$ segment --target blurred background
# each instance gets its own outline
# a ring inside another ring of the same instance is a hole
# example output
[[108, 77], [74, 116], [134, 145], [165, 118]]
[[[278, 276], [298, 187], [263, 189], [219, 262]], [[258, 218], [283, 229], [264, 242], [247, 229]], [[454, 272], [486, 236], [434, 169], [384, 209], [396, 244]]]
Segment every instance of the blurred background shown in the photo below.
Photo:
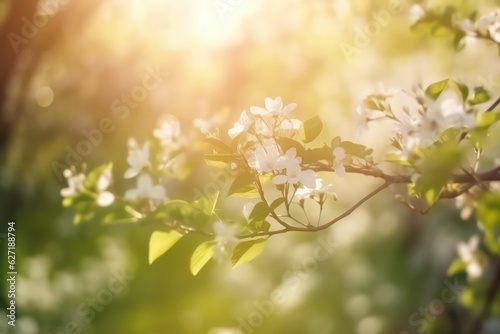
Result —
[[[36, 334], [41, 333], [205, 334], [266, 333], [316, 334], [339, 333], [375, 334], [396, 333], [461, 333], [455, 320], [463, 316], [463, 305], [451, 303], [420, 313], [441, 298], [447, 265], [455, 255], [455, 244], [476, 229], [474, 222], [462, 222], [452, 202], [443, 202], [425, 216], [417, 215], [393, 199], [397, 189], [389, 189], [329, 230], [314, 234], [289, 234], [273, 237], [261, 257], [232, 271], [228, 266], [212, 264], [194, 278], [189, 272], [189, 258], [197, 242], [184, 239], [150, 267], [146, 262], [150, 231], [139, 226], [102, 226], [99, 221], [74, 226], [71, 211], [61, 207], [60, 188], [67, 186], [61, 172], [72, 164], [91, 168], [113, 160], [117, 176], [126, 169], [127, 138], [145, 138], [167, 114], [180, 119], [183, 132], [201, 136], [201, 125], [213, 131], [218, 127], [224, 137], [243, 109], [263, 105], [265, 97], [282, 96], [285, 103], [297, 103], [296, 117], [306, 119], [318, 113], [327, 126], [319, 142], [338, 135], [374, 147], [379, 158], [388, 150], [391, 128], [381, 123], [356, 139], [356, 105], [378, 86], [411, 88], [414, 83], [428, 84], [448, 77], [498, 90], [500, 81], [497, 51], [481, 42], [456, 53], [448, 36], [437, 38], [410, 28], [413, 3], [404, 1], [328, 0], [307, 1], [219, 0], [177, 1], [157, 0], [0, 0], [0, 219], [3, 229], [6, 221], [16, 221], [17, 255], [17, 327], [6, 326], [6, 243], [1, 240], [2, 282], [0, 333]], [[336, 210], [344, 209], [375, 187], [377, 181], [351, 175], [334, 186], [339, 197]], [[168, 192], [170, 198], [191, 198], [195, 188], [203, 188], [208, 170], [195, 155], [193, 176], [172, 182]], [[456, 5], [460, 11], [484, 13], [500, 5], [500, 1], [463, 1], [431, 1], [436, 6]], [[331, 240], [338, 246], [327, 258], [306, 269], [319, 240]], [[109, 130], [90, 147], [79, 147], [90, 131], [104, 127]], [[285, 290], [284, 303], [265, 309], [274, 290]], [[117, 190], [129, 186], [119, 176], [115, 181]], [[368, 28], [372, 33], [364, 39], [359, 35]]]

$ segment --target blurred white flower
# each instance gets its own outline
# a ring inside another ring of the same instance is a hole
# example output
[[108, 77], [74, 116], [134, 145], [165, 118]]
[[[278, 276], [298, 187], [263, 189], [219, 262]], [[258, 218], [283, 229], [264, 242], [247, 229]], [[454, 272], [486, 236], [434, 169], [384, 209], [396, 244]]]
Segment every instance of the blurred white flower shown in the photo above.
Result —
[[449, 128], [454, 128], [459, 129], [465, 127], [471, 128], [475, 126], [476, 122], [475, 117], [471, 114], [467, 112], [459, 98], [454, 92], [448, 91], [443, 93], [435, 100], [425, 97], [424, 100], [424, 105], [419, 105], [412, 110], [406, 109], [406, 112], [398, 117], [399, 122], [395, 126], [396, 131], [402, 135], [401, 142], [406, 151], [411, 152], [417, 145], [424, 146], [430, 145], [436, 140], [441, 132]]
[[97, 204], [100, 206], [105, 207], [110, 205], [114, 202], [115, 196], [111, 192], [107, 190], [111, 183], [111, 179], [112, 177], [110, 168], [106, 168], [103, 172], [99, 177], [97, 183], [97, 189], [98, 193]]
[[145, 143], [142, 148], [138, 148], [136, 141], [133, 139], [129, 139], [129, 154], [127, 160], [128, 163], [131, 167], [125, 172], [124, 177], [127, 178], [131, 178], [136, 176], [148, 165], [150, 153], [149, 148], [149, 142]]
[[171, 145], [176, 142], [179, 138], [181, 133], [180, 124], [178, 120], [171, 116], [168, 120], [164, 121], [159, 128], [153, 130], [153, 134], [160, 142], [162, 146], [167, 146]]
[[322, 200], [324, 196], [330, 194], [334, 194], [332, 190], [334, 185], [328, 184], [323, 186], [323, 180], [318, 177], [315, 181], [315, 187], [311, 188], [304, 185], [297, 189], [294, 197], [294, 201], [298, 202], [305, 199], [318, 196], [318, 200]]
[[316, 184], [316, 173], [312, 170], [302, 170], [300, 165], [301, 159], [300, 157], [296, 157], [296, 149], [291, 147], [279, 161], [282, 168], [286, 170], [284, 174], [277, 175], [273, 177], [273, 184], [279, 185], [287, 183], [292, 184], [296, 184], [300, 182], [303, 185], [310, 188], [314, 188]]
[[84, 184], [86, 180], [85, 174], [81, 173], [75, 175], [70, 169], [66, 169], [63, 173], [64, 177], [66, 178], [68, 183], [68, 187], [66, 188], [61, 189], [60, 194], [64, 197], [71, 197], [85, 189]]
[[255, 115], [259, 115], [263, 116], [270, 115], [278, 116], [279, 115], [284, 116], [289, 114], [296, 108], [297, 104], [295, 103], [291, 103], [284, 107], [283, 104], [282, 99], [279, 95], [278, 97], [274, 99], [274, 100], [268, 97], [265, 100], [265, 108], [254, 106], [250, 107], [250, 112]]
[[489, 35], [495, 42], [500, 43], [500, 9], [497, 8], [493, 11], [487, 14], [482, 16], [476, 23], [476, 29], [483, 35]]
[[470, 218], [474, 212], [476, 208], [477, 204], [477, 202], [471, 195], [467, 193], [463, 193], [455, 198], [455, 205], [458, 210], [460, 210], [460, 218], [462, 218], [462, 220], [466, 220]]
[[218, 221], [213, 224], [213, 229], [215, 233], [215, 239], [216, 243], [214, 246], [214, 257], [219, 263], [227, 259], [235, 246], [239, 243], [239, 239], [237, 236], [237, 230], [235, 226], [228, 225], [220, 221]]
[[234, 123], [233, 128], [229, 129], [228, 133], [231, 138], [234, 138], [243, 132], [248, 130], [249, 127], [254, 123], [254, 119], [250, 118], [247, 113], [246, 110], [243, 110], [238, 121]]
[[281, 167], [280, 160], [281, 154], [279, 150], [278, 145], [272, 140], [268, 140], [263, 142], [264, 146], [260, 145], [253, 152], [251, 151], [247, 152], [246, 157], [250, 167], [254, 169], [259, 172], [264, 172], [269, 173], [275, 170], [284, 169]]
[[148, 174], [141, 174], [137, 180], [137, 188], [128, 190], [125, 194], [125, 199], [132, 201], [143, 199], [149, 199], [159, 201], [163, 201], [167, 200], [165, 189], [160, 185], [154, 185], [151, 176]]
[[467, 243], [461, 242], [457, 243], [457, 252], [460, 257], [466, 265], [466, 270], [469, 280], [475, 280], [481, 277], [487, 265], [487, 258], [478, 247], [480, 241], [478, 236], [475, 235], [471, 237]]
[[296, 119], [286, 119], [282, 121], [278, 126], [279, 129], [286, 131], [290, 130], [297, 131], [299, 130], [302, 124], [302, 123], [300, 120]]
[[333, 149], [333, 154], [334, 158], [333, 163], [333, 168], [336, 174], [340, 177], [344, 177], [346, 173], [345, 168], [342, 162], [345, 158], [345, 150], [341, 147], [340, 146]]
[[409, 19], [412, 24], [414, 24], [426, 15], [425, 9], [420, 5], [416, 4], [410, 8], [409, 15]]

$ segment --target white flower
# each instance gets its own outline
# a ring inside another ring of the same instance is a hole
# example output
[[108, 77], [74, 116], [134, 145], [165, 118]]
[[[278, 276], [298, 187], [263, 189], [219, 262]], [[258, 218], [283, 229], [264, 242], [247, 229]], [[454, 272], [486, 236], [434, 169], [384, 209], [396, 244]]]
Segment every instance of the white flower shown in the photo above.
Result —
[[466, 265], [466, 271], [469, 279], [474, 280], [482, 276], [487, 264], [487, 259], [482, 252], [478, 249], [479, 243], [479, 238], [476, 234], [469, 239], [468, 243], [460, 242], [457, 245], [457, 252], [460, 257]]
[[437, 101], [438, 106], [433, 106], [440, 109], [442, 117], [442, 130], [446, 129], [450, 127], [459, 128], [466, 127], [470, 128], [475, 126], [476, 122], [475, 118], [471, 113], [467, 113], [462, 103], [456, 94], [448, 94], [444, 93]]
[[500, 9], [495, 9], [495, 10], [481, 17], [476, 23], [476, 29], [483, 35], [488, 34], [495, 42], [500, 43]]
[[253, 106], [250, 108], [250, 112], [255, 115], [262, 115], [260, 116], [273, 115], [277, 116], [279, 115], [283, 116], [287, 115], [296, 108], [297, 104], [295, 103], [291, 103], [284, 107], [283, 104], [282, 99], [279, 95], [278, 97], [274, 99], [274, 100], [268, 97], [265, 100], [265, 108]]
[[259, 172], [264, 172], [269, 173], [275, 170], [283, 169], [281, 166], [280, 159], [281, 155], [278, 147], [274, 140], [267, 140], [262, 143], [266, 146], [259, 145], [252, 154], [252, 152], [247, 153], [247, 159], [249, 162], [249, 166]]
[[162, 146], [168, 146], [176, 142], [180, 136], [181, 132], [180, 128], [180, 124], [178, 120], [172, 116], [168, 120], [164, 121], [159, 128], [153, 130], [153, 135], [158, 138]]
[[85, 189], [84, 185], [86, 178], [84, 174], [80, 173], [76, 175], [72, 174], [74, 173], [69, 169], [65, 169], [63, 173], [64, 177], [66, 178], [68, 183], [68, 187], [66, 188], [61, 189], [60, 194], [64, 197], [71, 197]]
[[124, 177], [127, 178], [131, 178], [137, 176], [142, 170], [142, 169], [148, 165], [150, 152], [149, 151], [149, 142], [145, 143], [142, 148], [138, 148], [136, 141], [132, 139], [128, 142], [130, 147], [129, 154], [127, 160], [128, 163], [131, 167], [125, 172]]
[[110, 205], [114, 202], [115, 196], [111, 192], [107, 191], [107, 189], [111, 183], [111, 177], [112, 177], [110, 168], [106, 168], [103, 172], [99, 177], [97, 183], [97, 189], [98, 193], [97, 204], [100, 206], [105, 207]]
[[319, 178], [315, 180], [315, 187], [311, 188], [307, 188], [309, 187], [303, 185], [303, 186], [299, 187], [296, 192], [294, 197], [294, 201], [300, 201], [304, 199], [319, 196], [319, 197], [321, 201], [321, 197], [327, 194], [333, 194], [332, 190], [333, 186], [334, 185], [328, 184], [324, 186], [323, 187], [322, 181], [323, 183], [323, 180]]
[[143, 199], [149, 199], [159, 201], [163, 201], [167, 200], [165, 190], [161, 185], [153, 185], [153, 180], [149, 174], [141, 174], [137, 180], [137, 188], [128, 190], [125, 194], [125, 199], [132, 201]]
[[296, 149], [291, 147], [279, 161], [279, 165], [285, 169], [286, 169], [285, 174], [276, 175], [273, 179], [273, 183], [277, 185], [286, 184], [284, 183], [295, 184], [300, 183], [310, 188], [314, 188], [316, 184], [316, 176], [313, 170], [307, 170], [303, 171], [300, 164], [301, 162], [301, 158], [296, 156]]
[[413, 24], [415, 23], [425, 16], [426, 14], [425, 10], [421, 5], [415, 4], [410, 8], [409, 17], [411, 23]]
[[334, 158], [333, 163], [333, 168], [336, 174], [340, 177], [344, 177], [346, 173], [345, 171], [345, 167], [343, 166], [342, 162], [345, 158], [345, 150], [341, 147], [340, 146], [333, 149], [333, 154]]
[[243, 110], [238, 121], [234, 123], [234, 124], [233, 128], [229, 129], [228, 133], [231, 138], [235, 138], [237, 136], [241, 133], [248, 130], [248, 129], [254, 122], [254, 120], [248, 116], [246, 110]]
[[239, 241], [239, 239], [237, 236], [237, 231], [235, 227], [230, 225], [225, 224], [220, 221], [214, 222], [213, 228], [216, 235], [215, 240], [216, 244], [214, 246], [214, 257], [219, 263], [227, 259], [234, 248]]
[[450, 91], [442, 93], [435, 101], [426, 97], [424, 106], [420, 105], [412, 110], [399, 116], [399, 121], [396, 125], [396, 131], [402, 135], [402, 143], [405, 150], [411, 152], [417, 145], [424, 146], [430, 145], [436, 140], [441, 132], [449, 128], [455, 128], [459, 129], [464, 127], [473, 128], [476, 122], [474, 116], [468, 113], [457, 95]]

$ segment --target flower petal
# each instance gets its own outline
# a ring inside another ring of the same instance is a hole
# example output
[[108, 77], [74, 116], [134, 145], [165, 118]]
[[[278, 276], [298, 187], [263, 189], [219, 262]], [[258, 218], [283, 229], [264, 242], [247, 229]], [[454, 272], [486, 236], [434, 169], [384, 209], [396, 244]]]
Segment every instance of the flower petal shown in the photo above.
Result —
[[99, 177], [97, 183], [97, 189], [100, 191], [102, 191], [108, 188], [111, 182], [111, 176], [112, 178], [111, 172], [108, 167], [108, 169], [104, 170], [104, 171]]
[[106, 207], [110, 205], [114, 202], [115, 197], [112, 193], [108, 191], [104, 191], [104, 192], [99, 193], [97, 200], [97, 204], [102, 207]]

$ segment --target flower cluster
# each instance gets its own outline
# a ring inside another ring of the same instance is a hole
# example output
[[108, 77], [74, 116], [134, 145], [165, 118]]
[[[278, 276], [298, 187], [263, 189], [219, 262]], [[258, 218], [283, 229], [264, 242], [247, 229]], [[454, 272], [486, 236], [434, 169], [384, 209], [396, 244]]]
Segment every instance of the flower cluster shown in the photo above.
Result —
[[[382, 119], [391, 119], [395, 124], [395, 139], [406, 154], [410, 153], [418, 146], [429, 146], [433, 144], [444, 130], [451, 128], [459, 129], [466, 128], [473, 128], [476, 124], [475, 117], [456, 93], [451, 90], [440, 92], [437, 97], [427, 95], [421, 86], [417, 86], [410, 92], [401, 90], [397, 93], [383, 95], [378, 93], [370, 95], [364, 100], [363, 104], [358, 106], [358, 112], [365, 128], [370, 121]], [[379, 117], [371, 115], [379, 113]]]
[[496, 9], [482, 16], [474, 23], [470, 19], [466, 19], [460, 22], [460, 27], [467, 35], [471, 35], [475, 37], [489, 38], [495, 42], [500, 44], [500, 9]]
[[[148, 200], [159, 204], [167, 201], [166, 190], [162, 185], [155, 181], [155, 174], [159, 180], [161, 174], [177, 156], [176, 152], [182, 148], [182, 144], [179, 121], [170, 116], [165, 122], [161, 123], [159, 127], [153, 131], [153, 141], [157, 141], [159, 149], [157, 154], [152, 153], [153, 144], [149, 140], [140, 146], [133, 137], [128, 141], [129, 151], [127, 162], [129, 166], [124, 175], [125, 179], [137, 178], [137, 186], [126, 191], [124, 197], [125, 201], [135, 202], [144, 200]], [[108, 207], [115, 202], [116, 197], [109, 189], [112, 183], [112, 168], [110, 164], [95, 170], [92, 176], [87, 176], [83, 173], [78, 173], [73, 169], [68, 169], [63, 172], [69, 186], [62, 189], [61, 194], [64, 198], [73, 199], [83, 194], [93, 198], [98, 207]]]

